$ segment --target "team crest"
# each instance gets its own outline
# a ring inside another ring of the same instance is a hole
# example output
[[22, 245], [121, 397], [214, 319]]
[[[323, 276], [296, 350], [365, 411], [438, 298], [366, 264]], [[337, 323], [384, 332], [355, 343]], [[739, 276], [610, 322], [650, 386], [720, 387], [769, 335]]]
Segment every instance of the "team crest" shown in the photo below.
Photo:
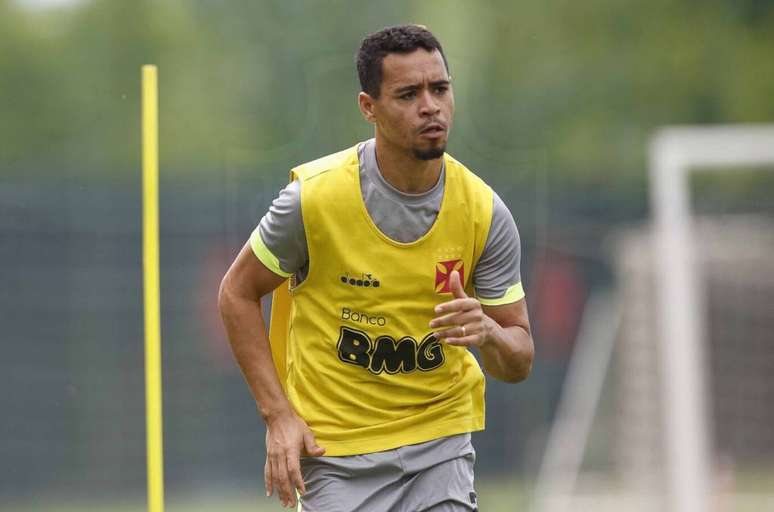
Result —
[[440, 294], [445, 293], [451, 293], [450, 280], [451, 272], [457, 270], [459, 273], [460, 280], [464, 287], [464, 265], [463, 260], [459, 259], [454, 260], [444, 261], [436, 263], [435, 284], [435, 291]]

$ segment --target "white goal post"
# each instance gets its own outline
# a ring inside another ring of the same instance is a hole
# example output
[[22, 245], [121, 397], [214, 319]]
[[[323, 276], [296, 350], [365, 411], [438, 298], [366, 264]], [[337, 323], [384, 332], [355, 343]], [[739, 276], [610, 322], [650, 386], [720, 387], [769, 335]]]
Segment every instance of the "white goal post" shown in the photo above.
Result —
[[741, 167], [774, 165], [774, 125], [729, 125], [725, 126], [670, 127], [662, 129], [653, 138], [649, 152], [652, 209], [655, 240], [654, 246], [656, 267], [666, 272], [655, 286], [659, 315], [662, 392], [664, 402], [669, 510], [676, 512], [710, 511], [711, 471], [708, 388], [705, 343], [705, 326], [702, 281], [698, 275], [693, 252], [690, 204], [690, 175], [694, 173], [723, 167], [730, 170]]

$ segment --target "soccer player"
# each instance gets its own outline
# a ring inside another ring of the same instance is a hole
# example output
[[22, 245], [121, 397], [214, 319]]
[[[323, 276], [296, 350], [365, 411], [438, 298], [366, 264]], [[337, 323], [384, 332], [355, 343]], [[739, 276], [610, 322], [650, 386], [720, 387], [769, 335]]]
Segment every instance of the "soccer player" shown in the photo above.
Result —
[[[441, 45], [425, 27], [408, 25], [387, 28], [364, 38], [356, 58], [361, 88], [357, 101], [364, 118], [374, 126], [374, 139], [292, 169], [293, 181], [279, 194], [225, 275], [218, 300], [231, 345], [267, 427], [265, 477], [267, 496], [277, 490], [282, 505], [295, 506], [298, 493], [303, 511], [476, 511], [470, 432], [484, 429], [484, 374], [470, 350], [475, 347], [487, 373], [506, 382], [519, 382], [529, 375], [534, 351], [519, 270], [520, 241], [511, 213], [488, 185], [444, 151], [454, 112], [454, 98], [449, 69]], [[270, 344], [259, 298], [275, 289]]]

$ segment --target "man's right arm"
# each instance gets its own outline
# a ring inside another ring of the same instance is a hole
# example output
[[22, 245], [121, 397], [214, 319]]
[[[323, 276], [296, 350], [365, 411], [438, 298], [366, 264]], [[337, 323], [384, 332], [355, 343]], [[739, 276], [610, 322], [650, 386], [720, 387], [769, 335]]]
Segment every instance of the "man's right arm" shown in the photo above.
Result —
[[261, 414], [265, 419], [290, 406], [280, 385], [271, 355], [261, 303], [261, 298], [283, 283], [286, 279], [271, 271], [257, 259], [249, 245], [245, 244], [221, 282], [218, 300], [220, 311], [234, 355], [257, 403]]
[[219, 308], [235, 358], [256, 401], [260, 413], [267, 425], [267, 458], [265, 470], [266, 489], [269, 496], [276, 487], [283, 505], [294, 506], [296, 499], [293, 487], [303, 493], [305, 489], [299, 466], [299, 456], [303, 453], [315, 456], [321, 456], [324, 450], [317, 446], [310, 430], [304, 421], [296, 414], [284, 393], [273, 362], [261, 304], [261, 297], [270, 292], [284, 282], [286, 278], [270, 271], [256, 256], [248, 242], [242, 249], [223, 279], [219, 291]]

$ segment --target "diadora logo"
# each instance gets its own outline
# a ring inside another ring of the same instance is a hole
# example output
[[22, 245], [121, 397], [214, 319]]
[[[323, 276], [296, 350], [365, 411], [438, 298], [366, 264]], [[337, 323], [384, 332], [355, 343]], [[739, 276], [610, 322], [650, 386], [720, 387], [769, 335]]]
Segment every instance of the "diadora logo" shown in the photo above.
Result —
[[454, 259], [456, 260], [441, 261], [436, 264], [435, 285], [435, 291], [440, 294], [445, 293], [451, 293], [450, 280], [451, 272], [455, 270], [459, 272], [460, 282], [464, 284], [464, 262], [460, 259]]
[[377, 288], [381, 285], [380, 281], [369, 273], [362, 273], [358, 276], [349, 274], [348, 272], [344, 272], [340, 277], [341, 283], [353, 286], [364, 287], [368, 288], [369, 287]]

